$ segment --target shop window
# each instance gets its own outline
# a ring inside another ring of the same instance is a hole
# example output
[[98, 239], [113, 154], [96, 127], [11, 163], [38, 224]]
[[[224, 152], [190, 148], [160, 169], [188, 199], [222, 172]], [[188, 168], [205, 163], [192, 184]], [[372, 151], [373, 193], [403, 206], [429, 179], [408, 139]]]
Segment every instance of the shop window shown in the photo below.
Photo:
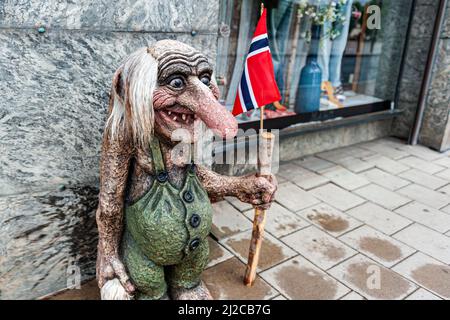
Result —
[[[408, 23], [411, 1], [404, 0], [276, 0], [264, 2], [268, 12], [268, 31], [276, 78], [282, 97], [280, 102], [266, 107], [265, 119], [280, 119], [268, 126], [281, 128], [295, 123], [330, 119], [386, 110], [390, 109], [396, 93]], [[227, 0], [221, 2], [221, 16], [222, 22], [218, 47], [217, 74], [221, 87], [223, 104], [232, 109], [244, 61], [259, 14], [261, 2], [256, 0]], [[258, 109], [239, 116], [238, 120], [242, 124], [254, 123], [256, 128], [260, 115]]]

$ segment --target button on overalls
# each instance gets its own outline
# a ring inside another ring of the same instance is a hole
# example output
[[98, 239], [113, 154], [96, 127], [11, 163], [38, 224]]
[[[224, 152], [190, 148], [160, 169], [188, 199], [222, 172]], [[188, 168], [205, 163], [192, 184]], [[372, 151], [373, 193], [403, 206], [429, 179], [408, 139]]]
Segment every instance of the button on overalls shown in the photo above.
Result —
[[153, 137], [150, 147], [155, 173], [153, 184], [149, 191], [135, 203], [125, 208], [125, 229], [122, 241], [122, 250], [123, 260], [133, 283], [137, 289], [136, 299], [159, 299], [166, 293], [168, 283], [171, 287], [192, 288], [199, 284], [201, 274], [208, 262], [209, 254], [208, 242], [206, 238], [210, 231], [212, 220], [212, 208], [207, 194], [196, 175], [195, 165], [187, 165], [184, 185], [180, 190], [171, 185], [164, 164], [159, 143], [156, 137]]

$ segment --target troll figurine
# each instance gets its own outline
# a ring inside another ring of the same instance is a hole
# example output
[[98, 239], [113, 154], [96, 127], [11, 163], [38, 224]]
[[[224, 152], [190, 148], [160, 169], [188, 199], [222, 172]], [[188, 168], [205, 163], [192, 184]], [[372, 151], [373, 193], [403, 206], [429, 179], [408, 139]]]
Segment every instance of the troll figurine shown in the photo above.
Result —
[[173, 40], [162, 40], [147, 48], [143, 48], [130, 55], [114, 74], [110, 96], [109, 115], [103, 138], [101, 156], [99, 205], [96, 216], [99, 232], [97, 267], [97, 278], [103, 299], [211, 299], [211, 295], [201, 279], [201, 274], [208, 262], [209, 250], [207, 238], [212, 224], [212, 210], [211, 201], [217, 201], [226, 196], [232, 196], [258, 207], [267, 208], [273, 200], [277, 182], [274, 177], [265, 178], [252, 175], [241, 177], [222, 176], [198, 164], [189, 163], [180, 165], [171, 156], [174, 145], [172, 135], [175, 130], [184, 129], [193, 134], [195, 125], [201, 122], [221, 137], [233, 137], [237, 131], [237, 121], [218, 101], [219, 93], [211, 65], [205, 56], [190, 46]]

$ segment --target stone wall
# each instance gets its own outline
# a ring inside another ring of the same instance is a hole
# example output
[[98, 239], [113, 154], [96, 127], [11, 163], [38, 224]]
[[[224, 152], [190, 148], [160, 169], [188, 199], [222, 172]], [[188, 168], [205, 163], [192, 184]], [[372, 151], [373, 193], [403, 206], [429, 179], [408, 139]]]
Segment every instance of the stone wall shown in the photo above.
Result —
[[450, 123], [449, 119], [450, 109], [450, 2], [448, 2], [445, 25], [438, 44], [438, 53], [433, 70], [432, 80], [424, 115], [423, 123], [420, 134], [420, 143], [424, 144], [440, 151], [444, 151], [450, 149]]
[[[216, 53], [219, 1], [201, 0], [158, 0], [114, 1], [82, 0], [74, 2], [51, 0], [6, 0], [0, 3], [0, 144], [0, 299], [20, 299], [35, 298], [64, 288], [72, 283], [76, 271], [80, 268], [82, 280], [94, 277], [96, 230], [94, 215], [97, 204], [99, 153], [101, 134], [105, 119], [109, 89], [112, 75], [122, 59], [137, 48], [148, 45], [158, 39], [171, 38], [186, 42], [203, 51], [214, 61]], [[44, 28], [42, 33], [37, 32], [40, 25]]]
[[403, 74], [400, 80], [399, 93], [399, 99], [397, 109], [403, 112], [394, 122], [392, 131], [395, 136], [402, 138], [407, 139], [409, 135], [414, 122], [415, 114], [417, 109], [420, 89], [424, 73], [432, 36], [434, 23], [437, 13], [439, 1], [433, 0], [416, 0], [415, 13], [412, 22], [410, 38], [408, 40], [408, 46], [405, 59]]

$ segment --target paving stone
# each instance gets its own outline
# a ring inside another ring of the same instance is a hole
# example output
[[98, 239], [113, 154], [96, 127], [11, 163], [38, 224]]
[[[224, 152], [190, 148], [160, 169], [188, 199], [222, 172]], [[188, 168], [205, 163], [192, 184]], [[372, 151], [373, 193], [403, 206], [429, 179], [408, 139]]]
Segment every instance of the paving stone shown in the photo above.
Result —
[[301, 210], [321, 202], [319, 200], [297, 186], [289, 182], [283, 184], [279, 186], [275, 196], [275, 200], [283, 206], [290, 210], [294, 212]]
[[328, 161], [335, 163], [340, 160], [344, 159], [350, 156], [352, 156], [347, 152], [346, 148], [337, 148], [339, 149], [335, 149], [319, 153], [315, 155], [315, 156]]
[[449, 204], [450, 202], [450, 198], [449, 196], [436, 191], [431, 190], [422, 186], [416, 184], [412, 184], [398, 190], [397, 192], [409, 198], [428, 205], [434, 208], [439, 209]]
[[305, 190], [309, 190], [318, 186], [325, 185], [330, 180], [322, 176], [318, 175], [313, 172], [298, 166], [291, 164], [287, 165], [283, 165], [282, 168], [278, 174], [283, 177], [297, 185]]
[[211, 267], [228, 259], [233, 257], [233, 255], [226, 249], [216, 241], [210, 237], [208, 237], [209, 247], [210, 248], [209, 261], [207, 268]]
[[389, 268], [417, 251], [384, 234], [368, 226], [363, 226], [342, 236], [338, 239], [346, 244], [376, 261]]
[[320, 173], [325, 170], [335, 166], [335, 164], [326, 160], [313, 156], [307, 156], [309, 157], [302, 158], [298, 160], [295, 160], [294, 163], [298, 164], [304, 168], [317, 173]]
[[449, 181], [450, 181], [450, 169], [446, 169], [444, 170], [439, 172], [435, 174], [435, 176], [446, 180]]
[[309, 227], [301, 230], [280, 239], [304, 257], [322, 269], [326, 270], [356, 254], [357, 252], [314, 226]]
[[353, 190], [369, 184], [369, 181], [363, 177], [357, 175], [346, 169], [338, 166], [326, 170], [321, 174], [326, 177], [335, 184], [347, 190]]
[[410, 156], [399, 160], [399, 162], [403, 164], [430, 174], [434, 174], [441, 171], [445, 169], [445, 167], [440, 166], [433, 163], [429, 161], [418, 158], [414, 156]]
[[362, 159], [374, 165], [378, 168], [382, 170], [395, 175], [408, 170], [410, 169], [410, 167], [405, 165], [386, 157], [377, 155], [367, 158]]
[[243, 277], [245, 273], [246, 265], [236, 258], [231, 258], [204, 271], [202, 277], [214, 299], [221, 300], [266, 300], [280, 294], [275, 290], [265, 281], [258, 276], [257, 276], [254, 284], [250, 287], [245, 286], [243, 283]]
[[351, 292], [340, 299], [341, 300], [347, 300], [354, 301], [361, 300], [365, 300], [364, 297], [353, 291]]
[[[270, 233], [277, 238], [291, 233], [305, 227], [311, 225], [306, 221], [300, 218], [300, 217], [281, 206], [277, 203], [273, 203], [269, 210], [267, 211], [266, 216], [266, 221], [265, 230]], [[254, 215], [254, 210], [249, 210], [244, 213], [247, 218], [253, 221]]]
[[411, 200], [398, 194], [394, 192], [374, 184], [369, 185], [353, 191], [357, 194], [387, 209], [392, 210], [401, 206], [411, 201]]
[[377, 168], [375, 168], [361, 173], [366, 179], [374, 183], [390, 190], [394, 191], [407, 185], [411, 183], [411, 182], [386, 172]]
[[328, 271], [333, 277], [339, 280], [352, 289], [363, 296], [368, 299], [387, 300], [398, 300], [404, 298], [418, 288], [415, 284], [400, 276], [400, 275], [361, 255], [357, 255], [342, 263]]
[[450, 168], [450, 157], [443, 157], [437, 160], [433, 161], [433, 163], [437, 165], [442, 166], [449, 168]]
[[393, 236], [398, 240], [401, 241], [410, 246], [429, 255], [434, 258], [439, 260], [447, 264], [450, 264], [450, 238], [426, 227], [416, 224], [414, 224], [402, 230]]
[[343, 148], [346, 154], [351, 157], [358, 158], [365, 158], [376, 155], [376, 152], [366, 149], [362, 148], [357, 145], [354, 145], [350, 146]]
[[419, 145], [412, 146], [408, 145], [403, 145], [402, 150], [414, 156], [424, 160], [427, 161], [432, 161], [440, 158], [444, 156], [444, 155], [427, 147]]
[[399, 178], [400, 177], [418, 184], [433, 190], [435, 190], [448, 184], [449, 182], [443, 179], [430, 174], [429, 174], [417, 169], [413, 169], [409, 170], [399, 174]]
[[419, 288], [419, 289], [406, 298], [405, 300], [414, 300], [421, 301], [438, 300], [442, 300], [437, 296], [422, 288]]
[[358, 173], [368, 170], [374, 167], [376, 165], [375, 164], [367, 162], [355, 157], [348, 157], [346, 158], [340, 159], [336, 161], [337, 164], [353, 172]]
[[447, 214], [450, 214], [450, 205], [449, 205], [445, 207], [440, 209], [440, 211], [441, 211]]
[[225, 199], [234, 207], [240, 211], [243, 212], [252, 209], [253, 207], [251, 204], [240, 201], [238, 198], [234, 197], [226, 197]]
[[318, 227], [322, 230], [336, 237], [341, 235], [362, 225], [362, 223], [350, 216], [326, 204], [322, 203], [321, 204], [313, 206], [298, 213], [302, 218], [310, 222]]
[[281, 176], [277, 175], [276, 176], [276, 177], [278, 184], [282, 184], [283, 183], [288, 182], [288, 180]]
[[347, 294], [350, 290], [312, 264], [302, 257], [296, 257], [266, 271], [260, 274], [262, 278], [272, 285], [281, 293], [289, 299], [296, 300], [331, 300], [338, 299]]
[[418, 252], [394, 267], [393, 270], [397, 272], [437, 295], [450, 300], [450, 267], [420, 252]]
[[229, 203], [225, 201], [221, 201], [213, 204], [213, 211], [214, 209], [212, 224], [212, 228], [211, 232], [218, 240], [241, 232], [252, 228], [252, 223], [247, 219], [236, 209]]
[[418, 202], [412, 202], [394, 211], [407, 218], [416, 222], [424, 225], [439, 232], [444, 233], [450, 230], [450, 215], [428, 206]]
[[315, 197], [320, 199], [330, 205], [340, 210], [345, 211], [363, 203], [365, 200], [339, 187], [332, 184], [328, 184], [309, 191]]
[[[267, 269], [298, 254], [286, 245], [269, 234], [265, 233], [261, 248], [260, 256], [257, 270], [259, 271]], [[250, 230], [222, 240], [221, 243], [243, 262], [247, 264], [250, 244], [250, 240], [253, 232]]]
[[437, 190], [439, 192], [448, 196], [449, 198], [450, 196], [450, 184], [446, 186]]
[[292, 179], [292, 174], [293, 174], [298, 171], [296, 170], [300, 167], [292, 162], [287, 162], [289, 163], [284, 163], [279, 166], [279, 169], [277, 175], [282, 177], [288, 180], [290, 180], [291, 177]]
[[353, 146], [349, 146], [351, 147], [342, 148], [329, 151], [319, 154], [318, 156], [329, 160], [329, 161], [342, 166], [354, 172], [360, 172], [368, 169], [374, 166], [374, 165], [367, 162], [361, 160], [360, 158], [374, 156], [375, 154], [374, 152], [364, 149]]
[[393, 212], [372, 203], [368, 202], [367, 203], [352, 209], [346, 212], [349, 215], [386, 234], [391, 235], [395, 233], [409, 225], [413, 222]]
[[403, 140], [398, 138], [392, 137], [386, 137], [381, 139], [378, 141], [382, 141], [382, 142], [387, 144], [396, 149], [401, 150], [405, 147], [410, 146], [405, 143], [407, 142]]
[[397, 160], [402, 158], [408, 155], [408, 153], [393, 147], [389, 144], [384, 142], [384, 141], [379, 140], [377, 141], [364, 143], [358, 145], [359, 147], [373, 151], [379, 154], [392, 159]]

